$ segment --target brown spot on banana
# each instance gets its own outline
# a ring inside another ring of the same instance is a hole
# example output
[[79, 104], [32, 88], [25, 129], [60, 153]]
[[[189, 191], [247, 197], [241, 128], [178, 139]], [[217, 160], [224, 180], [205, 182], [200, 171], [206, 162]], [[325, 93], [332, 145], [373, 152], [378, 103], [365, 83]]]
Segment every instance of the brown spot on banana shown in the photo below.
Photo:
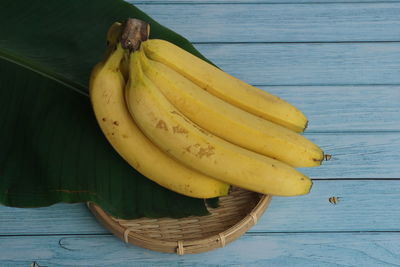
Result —
[[102, 95], [104, 98], [106, 102], [106, 104], [109, 104], [112, 96], [112, 93], [107, 91], [108, 90], [104, 90]]
[[153, 112], [148, 112], [147, 115], [150, 121], [155, 122], [159, 121], [158, 120], [158, 119], [154, 114]]
[[178, 112], [174, 110], [170, 112], [173, 113], [171, 114], [177, 115], [181, 117], [187, 122], [197, 129], [202, 133], [209, 136], [210, 135], [209, 132], [208, 132], [194, 123]]
[[157, 123], [156, 126], [156, 128], [162, 129], [166, 131], [168, 131], [168, 128], [166, 123], [164, 123], [166, 122], [160, 119]]
[[176, 134], [174, 133], [183, 134], [187, 134], [188, 132], [189, 131], [184, 128], [178, 125], [177, 126], [173, 126], [173, 133]]
[[[196, 144], [185, 147], [184, 150], [192, 154], [201, 159], [203, 157], [209, 157], [215, 154], [215, 148], [209, 144], [205, 147], [201, 147], [201, 145], [197, 143]], [[214, 161], [215, 163], [217, 162], [215, 161]]]
[[215, 154], [215, 148], [213, 146], [209, 145], [206, 147], [200, 147], [199, 151], [195, 155], [201, 159], [203, 156], [208, 157], [209, 157]]

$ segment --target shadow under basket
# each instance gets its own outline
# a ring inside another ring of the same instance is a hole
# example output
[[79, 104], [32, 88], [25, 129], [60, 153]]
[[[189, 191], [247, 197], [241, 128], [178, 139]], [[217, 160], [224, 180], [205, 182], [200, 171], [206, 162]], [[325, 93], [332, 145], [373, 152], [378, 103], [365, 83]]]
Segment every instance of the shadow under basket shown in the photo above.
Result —
[[211, 214], [204, 216], [192, 216], [178, 219], [166, 218], [153, 219], [145, 218], [130, 220], [117, 219], [109, 215], [98, 206], [92, 202], [88, 202], [88, 207], [95, 216], [107, 229], [127, 243], [131, 243], [140, 247], [160, 252], [183, 254], [194, 254], [208, 251], [222, 247], [240, 237], [248, 230], [255, 225], [268, 206], [271, 200], [271, 196], [267, 195], [263, 195], [238, 188], [233, 188], [228, 196], [220, 197], [218, 208], [208, 208]]

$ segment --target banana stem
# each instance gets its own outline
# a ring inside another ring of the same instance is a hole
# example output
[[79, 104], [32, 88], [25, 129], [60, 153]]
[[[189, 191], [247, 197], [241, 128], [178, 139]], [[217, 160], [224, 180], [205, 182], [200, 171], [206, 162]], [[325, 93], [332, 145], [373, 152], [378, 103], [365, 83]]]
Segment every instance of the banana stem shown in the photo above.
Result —
[[146, 41], [149, 37], [150, 30], [150, 26], [148, 23], [138, 19], [128, 18], [124, 23], [121, 38], [121, 44], [123, 48], [128, 50], [132, 52], [138, 50], [140, 46], [141, 42]]

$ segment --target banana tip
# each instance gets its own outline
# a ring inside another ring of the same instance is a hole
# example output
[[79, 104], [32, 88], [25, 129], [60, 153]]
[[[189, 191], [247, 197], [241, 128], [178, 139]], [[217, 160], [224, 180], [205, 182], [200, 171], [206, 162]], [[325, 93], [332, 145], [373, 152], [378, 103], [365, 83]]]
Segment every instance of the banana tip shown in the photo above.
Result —
[[302, 131], [304, 132], [308, 127], [309, 123], [309, 121], [307, 120], [304, 127]]
[[330, 154], [324, 154], [323, 157], [322, 161], [329, 161], [332, 157], [332, 155]]
[[310, 193], [311, 189], [312, 191], [313, 183], [313, 182], [310, 178], [310, 186], [308, 191], [307, 194]]

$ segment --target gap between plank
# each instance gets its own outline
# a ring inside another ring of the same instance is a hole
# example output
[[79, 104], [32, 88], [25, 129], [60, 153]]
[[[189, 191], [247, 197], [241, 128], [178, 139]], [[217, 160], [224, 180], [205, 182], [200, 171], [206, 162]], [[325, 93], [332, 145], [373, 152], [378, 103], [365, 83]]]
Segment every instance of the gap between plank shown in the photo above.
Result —
[[141, 1], [137, 2], [127, 1], [132, 4], [134, 3], [136, 6], [141, 5], [310, 5], [317, 4], [315, 5], [326, 4], [379, 4], [396, 3], [400, 2], [400, 1], [358, 1], [350, 2], [340, 1], [334, 2], [336, 1], [324, 2], [244, 2], [246, 1], [240, 2], [227, 2], [223, 1], [219, 2], [210, 2], [204, 1], [200, 2], [192, 1], [176, 1], [160, 2], [156, 1], [152, 2], [145, 2]]
[[248, 232], [244, 235], [253, 236], [275, 235], [286, 234], [332, 234], [332, 233], [336, 234], [347, 233], [359, 234], [378, 233], [385, 233], [400, 234], [400, 231], [396, 231], [394, 230], [390, 231], [386, 230], [364, 230], [360, 231], [352, 230], [345, 230], [341, 231], [335, 230], [331, 230], [333, 231], [287, 231], [289, 232], [281, 231], [274, 232], [264, 231], [258, 231]]
[[217, 44], [229, 45], [256, 44], [347, 44], [351, 43], [358, 44], [368, 43], [366, 44], [375, 43], [399, 43], [400, 41], [400, 40], [376, 40], [354, 41], [348, 40], [350, 41], [250, 41], [238, 41], [228, 42], [220, 41], [222, 42], [216, 41], [204, 42], [196, 41], [192, 42], [192, 44], [207, 45], [212, 44], [210, 45]]
[[304, 134], [322, 134], [329, 135], [348, 134], [375, 134], [377, 133], [382, 134], [396, 134], [400, 133], [400, 130], [384, 129], [375, 129], [357, 130], [353, 130], [349, 129], [351, 130], [319, 130], [315, 130], [305, 131]]
[[[386, 230], [361, 230], [363, 231], [350, 230], [336, 231], [338, 230], [328, 231], [276, 231], [278, 232], [272, 231], [251, 231], [251, 230], [243, 234], [249, 236], [261, 236], [270, 235], [293, 234], [340, 234], [347, 233], [345, 234], [351, 233], [358, 234], [379, 233], [377, 234], [383, 233], [400, 234], [400, 231], [396, 231], [394, 230], [390, 231]], [[59, 236], [70, 237], [110, 237], [115, 236], [111, 233], [100, 233], [82, 234], [78, 234], [80, 233], [74, 234], [55, 233], [53, 234], [9, 234], [11, 235], [4, 234], [0, 234], [0, 238], [9, 237], [51, 237], [51, 236], [55, 237]]]
[[313, 181], [400, 181], [400, 178], [309, 178]]

